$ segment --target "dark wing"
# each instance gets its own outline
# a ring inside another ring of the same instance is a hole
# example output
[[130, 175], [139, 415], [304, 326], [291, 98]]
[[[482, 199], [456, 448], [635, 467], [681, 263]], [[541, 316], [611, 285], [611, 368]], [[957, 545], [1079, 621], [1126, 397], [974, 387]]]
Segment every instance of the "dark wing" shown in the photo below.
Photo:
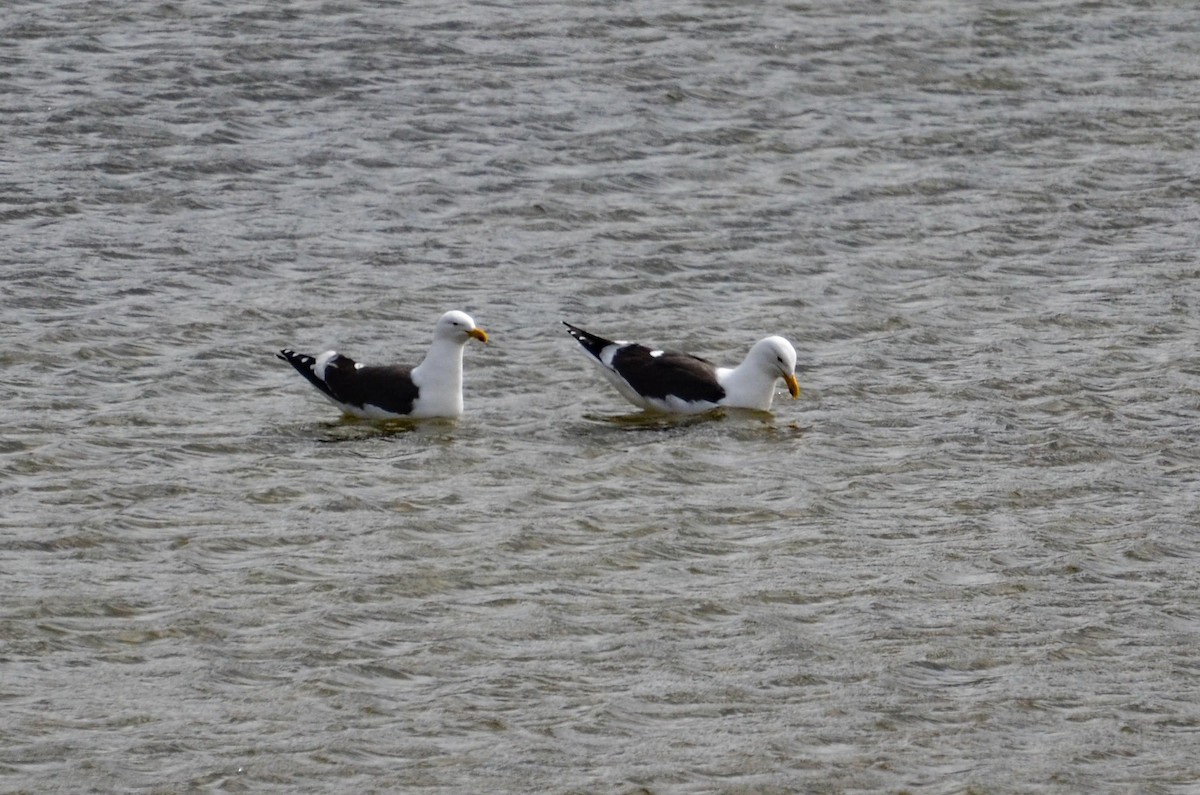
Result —
[[323, 380], [314, 372], [315, 358], [289, 350], [282, 350], [278, 357], [290, 363], [316, 387], [335, 402], [361, 408], [369, 404], [394, 414], [410, 414], [419, 391], [411, 377], [411, 368], [399, 366], [358, 366], [351, 358], [339, 354], [326, 363]]
[[419, 389], [411, 379], [411, 368], [400, 366], [366, 366], [355, 369], [352, 362], [349, 369], [342, 366], [339, 358], [336, 369], [326, 368], [326, 378], [331, 389], [342, 402], [361, 407], [370, 404], [393, 414], [411, 414]]
[[686, 353], [670, 351], [658, 352], [657, 356], [646, 346], [631, 344], [620, 348], [612, 358], [613, 369], [635, 390], [645, 397], [662, 399], [671, 394], [685, 401], [706, 401], [715, 403], [725, 397], [725, 391], [717, 379], [715, 366], [706, 360]]

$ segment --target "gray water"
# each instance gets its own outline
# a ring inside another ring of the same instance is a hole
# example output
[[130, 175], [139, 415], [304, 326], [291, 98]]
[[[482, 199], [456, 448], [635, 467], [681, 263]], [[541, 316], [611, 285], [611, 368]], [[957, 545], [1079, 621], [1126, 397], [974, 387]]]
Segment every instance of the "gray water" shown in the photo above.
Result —
[[[0, 790], [13, 792], [1188, 793], [1199, 792], [1200, 265], [1197, 261], [1200, 109], [1200, 10], [1188, 2], [447, 3], [16, 0], [0, 11], [0, 196], [3, 334], [0, 439]], [[733, 364], [759, 336], [785, 334], [800, 350], [802, 399], [778, 399], [774, 412], [646, 422], [594, 373], [557, 322], [564, 318], [602, 334], [684, 349]], [[458, 422], [382, 425], [344, 420], [272, 352], [336, 348], [366, 362], [414, 362], [448, 308], [469, 310], [493, 340], [466, 350], [466, 415]]]

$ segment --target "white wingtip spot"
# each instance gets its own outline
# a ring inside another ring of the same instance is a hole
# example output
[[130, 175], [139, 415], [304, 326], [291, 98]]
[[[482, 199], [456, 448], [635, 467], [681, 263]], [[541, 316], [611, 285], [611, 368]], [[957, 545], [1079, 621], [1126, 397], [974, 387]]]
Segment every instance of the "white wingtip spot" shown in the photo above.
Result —
[[313, 366], [313, 371], [317, 378], [325, 381], [326, 373], [326, 368], [330, 361], [338, 355], [336, 351], [331, 350], [320, 354], [316, 359]]
[[612, 362], [614, 357], [623, 345], [620, 343], [616, 343], [604, 347], [600, 350], [598, 360], [607, 367], [612, 368]]

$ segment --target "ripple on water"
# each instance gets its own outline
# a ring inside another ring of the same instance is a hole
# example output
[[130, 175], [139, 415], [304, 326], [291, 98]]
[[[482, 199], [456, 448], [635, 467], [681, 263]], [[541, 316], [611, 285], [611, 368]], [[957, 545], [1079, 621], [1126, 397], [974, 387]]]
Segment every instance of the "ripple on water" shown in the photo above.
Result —
[[[1132, 14], [1113, 3], [1009, 11], [845, 3], [775, 9], [769, 19], [738, 4], [632, 13], [604, 6], [351, 6], [302, 2], [230, 12], [203, 3], [107, 9], [72, 3], [13, 8], [3, 197], [7, 400], [0, 402], [0, 636], [6, 659], [0, 773], [14, 790], [254, 789], [645, 791], [963, 791], [1194, 790], [1194, 700], [1197, 336], [1190, 153], [1196, 125], [1195, 17], [1167, 3]], [[556, 326], [559, 318], [732, 362], [766, 332], [788, 335], [800, 349], [803, 395], [763, 416], [730, 411], [686, 419], [632, 415]], [[416, 361], [432, 318], [450, 306], [468, 309], [494, 337], [467, 353], [467, 414], [458, 422], [377, 424], [345, 420], [271, 356], [283, 345], [339, 346], [374, 361]]]

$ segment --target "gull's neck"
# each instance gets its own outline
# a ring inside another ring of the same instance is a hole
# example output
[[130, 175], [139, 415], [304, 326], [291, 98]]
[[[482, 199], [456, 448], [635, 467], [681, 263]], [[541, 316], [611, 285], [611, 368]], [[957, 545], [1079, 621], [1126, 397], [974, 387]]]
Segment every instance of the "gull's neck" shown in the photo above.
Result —
[[420, 375], [442, 384], [461, 384], [462, 378], [462, 366], [464, 345], [452, 340], [435, 338], [422, 361], [413, 371], [414, 376]]
[[461, 416], [463, 409], [463, 398], [462, 394], [463, 378], [462, 366], [464, 345], [449, 340], [435, 339], [422, 362], [413, 369], [411, 375], [420, 392], [413, 416]]
[[757, 409], [765, 411], [770, 409], [774, 397], [778, 373], [764, 368], [759, 364], [747, 359], [735, 368], [721, 368], [718, 372], [718, 376], [726, 392], [726, 403], [740, 407]]

